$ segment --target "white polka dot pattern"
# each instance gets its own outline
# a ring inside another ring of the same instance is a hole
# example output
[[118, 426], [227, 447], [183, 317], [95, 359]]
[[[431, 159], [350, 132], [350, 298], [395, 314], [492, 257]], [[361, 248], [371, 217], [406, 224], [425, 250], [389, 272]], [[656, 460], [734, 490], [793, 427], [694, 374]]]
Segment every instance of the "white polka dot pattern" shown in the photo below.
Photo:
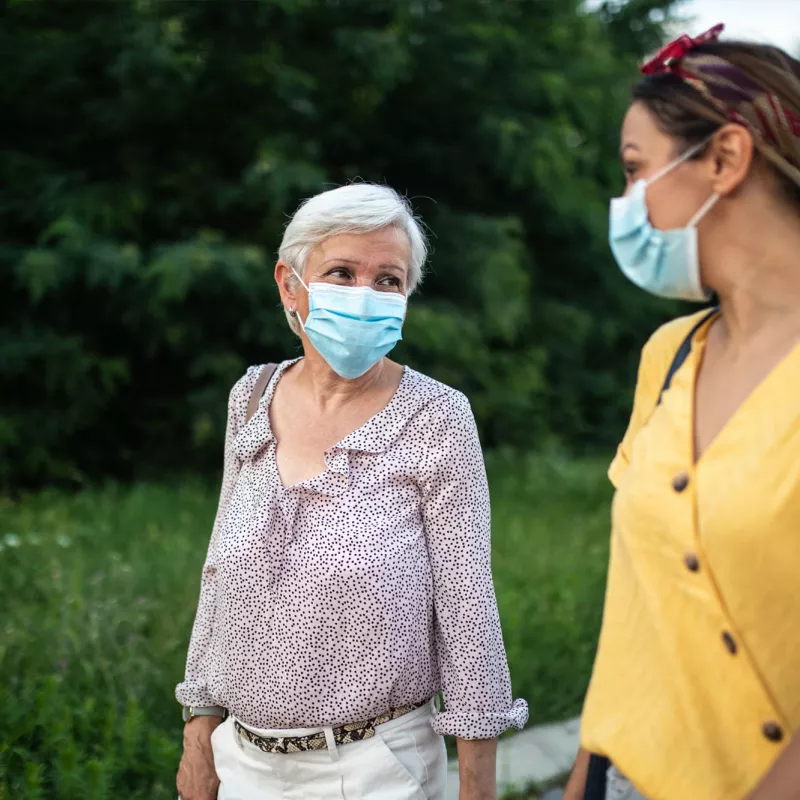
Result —
[[369, 719], [396, 707], [421, 701], [443, 690], [446, 710], [433, 718], [435, 731], [465, 738], [494, 738], [510, 727], [523, 727], [529, 714], [524, 700], [513, 701], [490, 567], [490, 505], [482, 454], [471, 409], [464, 395], [406, 367], [398, 390], [387, 407], [325, 454], [326, 472], [284, 489], [277, 470], [269, 407], [277, 381], [291, 362], [284, 362], [275, 373], [252, 420], [246, 421], [247, 404], [261, 367], [251, 367], [230, 393], [223, 480], [219, 506], [202, 578], [200, 599], [189, 650], [185, 680], [175, 692], [184, 705], [223, 705], [246, 724], [267, 729], [330, 726]]

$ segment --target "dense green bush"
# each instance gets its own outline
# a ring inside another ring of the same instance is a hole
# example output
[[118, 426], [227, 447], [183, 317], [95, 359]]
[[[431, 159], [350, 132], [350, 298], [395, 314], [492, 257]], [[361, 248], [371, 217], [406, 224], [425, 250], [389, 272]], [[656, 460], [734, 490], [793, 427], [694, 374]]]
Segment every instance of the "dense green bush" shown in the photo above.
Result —
[[358, 178], [389, 183], [409, 195], [433, 232], [434, 252], [427, 282], [413, 304], [399, 358], [469, 392], [486, 444], [591, 446], [615, 441], [624, 422], [636, 356], [646, 333], [665, 308], [625, 284], [606, 251], [606, 199], [620, 188], [616, 158], [618, 127], [637, 58], [659, 39], [666, 0], [608, 3], [588, 14], [577, 0], [458, 0], [260, 0], [248, 3], [141, 0], [95, 3], [8, 0], [0, 5], [0, 57], [7, 68], [0, 89], [3, 146], [0, 150], [0, 487], [113, 475], [123, 478], [218, 465], [226, 392], [247, 365], [289, 356], [298, 351], [279, 311], [270, 273], [286, 216], [304, 196]]

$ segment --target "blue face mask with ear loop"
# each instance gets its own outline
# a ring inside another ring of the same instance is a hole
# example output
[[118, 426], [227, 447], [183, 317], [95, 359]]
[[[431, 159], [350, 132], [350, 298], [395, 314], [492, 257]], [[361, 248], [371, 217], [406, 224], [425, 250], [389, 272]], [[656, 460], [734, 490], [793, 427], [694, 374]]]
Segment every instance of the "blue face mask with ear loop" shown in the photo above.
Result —
[[628, 194], [611, 200], [610, 207], [609, 242], [615, 258], [623, 274], [636, 285], [654, 295], [666, 298], [705, 302], [712, 296], [702, 285], [701, 280], [696, 226], [717, 201], [720, 195], [713, 194], [688, 222], [686, 227], [663, 231], [655, 229], [650, 222], [646, 202], [646, 187], [665, 175], [703, 148], [707, 144], [707, 139], [688, 150], [649, 179], [636, 181]]
[[339, 376], [346, 379], [355, 379], [364, 374], [391, 350], [402, 338], [402, 328], [407, 308], [406, 296], [395, 292], [381, 292], [365, 286], [359, 287], [340, 286], [323, 282], [312, 282], [308, 286], [293, 268], [294, 274], [309, 293], [309, 313], [304, 321], [294, 312], [304, 332], [313, 346]]

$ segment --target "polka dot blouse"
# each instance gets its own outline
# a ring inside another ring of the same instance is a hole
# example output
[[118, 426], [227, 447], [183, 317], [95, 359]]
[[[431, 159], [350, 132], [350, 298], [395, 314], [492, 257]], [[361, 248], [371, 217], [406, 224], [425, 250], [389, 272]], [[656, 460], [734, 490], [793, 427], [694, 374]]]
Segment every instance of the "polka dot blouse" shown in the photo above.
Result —
[[251, 367], [230, 393], [223, 481], [219, 507], [202, 576], [201, 593], [184, 677], [175, 694], [184, 705], [222, 705], [245, 724], [268, 729], [323, 727], [368, 720], [392, 708], [422, 701], [443, 690], [446, 710], [434, 717], [434, 730], [464, 738], [494, 738], [510, 727], [523, 727], [528, 714], [526, 701], [513, 699], [490, 567], [490, 506], [482, 454], [471, 409], [464, 395], [407, 367], [389, 405], [325, 454], [326, 472], [284, 489], [278, 473], [268, 409], [278, 380], [292, 362], [284, 362], [274, 374], [253, 417], [246, 422], [248, 401], [262, 367]]

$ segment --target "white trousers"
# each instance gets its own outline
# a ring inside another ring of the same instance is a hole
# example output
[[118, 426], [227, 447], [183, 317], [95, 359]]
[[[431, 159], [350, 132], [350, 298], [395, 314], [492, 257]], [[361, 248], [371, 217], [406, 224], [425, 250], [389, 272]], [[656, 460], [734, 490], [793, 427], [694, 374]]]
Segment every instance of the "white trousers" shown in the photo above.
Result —
[[[211, 740], [216, 769], [221, 782], [217, 800], [445, 800], [447, 761], [444, 739], [433, 731], [430, 724], [433, 710], [431, 704], [377, 727], [375, 737], [328, 750], [286, 754], [265, 753], [236, 733], [232, 717], [216, 728]], [[269, 731], [247, 727], [260, 735], [270, 737], [302, 736], [323, 731], [332, 743], [332, 730], [324, 729]]]

